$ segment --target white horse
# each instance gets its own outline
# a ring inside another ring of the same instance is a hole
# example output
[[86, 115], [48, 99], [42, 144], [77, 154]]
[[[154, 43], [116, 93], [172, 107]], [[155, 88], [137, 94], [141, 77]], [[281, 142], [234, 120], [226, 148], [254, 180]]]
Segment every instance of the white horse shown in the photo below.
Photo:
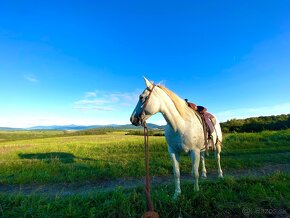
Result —
[[[190, 154], [192, 161], [192, 174], [194, 175], [195, 181], [194, 190], [199, 192], [198, 178], [199, 180], [199, 171], [198, 173], [200, 159], [201, 157], [202, 167], [202, 177], [206, 177], [206, 170], [204, 160], [205, 142], [203, 128], [200, 117], [195, 111], [188, 107], [186, 102], [171, 91], [160, 85], [155, 85], [144, 78], [146, 85], [146, 87], [139, 97], [139, 100], [131, 116], [130, 120], [133, 125], [143, 125], [148, 118], [157, 113], [161, 112], [167, 123], [165, 130], [165, 135], [168, 146], [168, 151], [172, 161], [175, 181], [175, 192], [173, 198], [177, 198], [181, 194], [180, 181], [180, 172], [179, 168], [180, 160], [180, 153], [183, 151]], [[218, 176], [222, 179], [223, 173], [220, 164], [220, 158], [222, 134], [219, 122], [217, 120], [215, 127], [215, 131], [212, 135], [212, 140], [209, 141], [215, 146], [215, 153], [217, 161], [218, 171]]]

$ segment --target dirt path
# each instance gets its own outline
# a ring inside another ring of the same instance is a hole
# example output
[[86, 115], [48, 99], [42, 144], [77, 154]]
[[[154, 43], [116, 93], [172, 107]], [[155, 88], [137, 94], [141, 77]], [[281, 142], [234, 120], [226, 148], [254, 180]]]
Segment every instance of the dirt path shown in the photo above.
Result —
[[[144, 180], [141, 178], [122, 178], [118, 179], [109, 181], [85, 182], [80, 183], [64, 184], [48, 184], [38, 185], [34, 184], [26, 185], [0, 185], [0, 192], [4, 193], [17, 194], [32, 195], [30, 194], [40, 195], [42, 194], [50, 196], [63, 196], [79, 194], [80, 195], [87, 195], [88, 193], [95, 192], [113, 191], [116, 187], [120, 186], [126, 189], [130, 189], [145, 185], [144, 184]], [[274, 173], [279, 171], [281, 172], [290, 173], [290, 164], [278, 164], [274, 165], [267, 165], [259, 168], [238, 170], [234, 171], [230, 171], [224, 170], [224, 176], [232, 176], [238, 178], [249, 176], [261, 176], [270, 175]], [[151, 178], [152, 186], [160, 185], [173, 184], [173, 176], [155, 176]], [[208, 171], [207, 177], [208, 176], [207, 180], [213, 180], [217, 179], [217, 173], [214, 171]], [[181, 182], [189, 181], [193, 181], [193, 177], [189, 175], [181, 175]]]

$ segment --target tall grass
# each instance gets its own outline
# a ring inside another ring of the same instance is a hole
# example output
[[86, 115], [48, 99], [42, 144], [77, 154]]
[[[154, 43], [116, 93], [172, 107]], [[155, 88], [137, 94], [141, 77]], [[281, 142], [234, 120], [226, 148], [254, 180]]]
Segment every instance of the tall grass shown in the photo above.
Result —
[[[0, 184], [50, 183], [63, 182], [73, 182], [117, 179], [121, 177], [142, 177], [144, 174], [144, 154], [143, 137], [139, 136], [125, 135], [125, 132], [111, 132], [110, 134], [102, 135], [89, 135], [79, 136], [53, 137], [25, 140], [9, 141], [0, 143]], [[250, 168], [271, 164], [281, 164], [290, 163], [290, 157], [289, 153], [290, 149], [289, 140], [290, 131], [279, 131], [277, 132], [248, 133], [236, 134], [229, 134], [225, 137], [221, 159], [222, 166], [226, 175], [227, 170], [232, 170]], [[157, 137], [153, 136], [149, 138], [151, 158], [150, 162], [151, 166], [151, 174], [164, 176], [172, 174], [172, 167], [164, 137]], [[187, 154], [184, 153], [181, 158], [181, 173], [188, 174], [191, 170], [191, 161]], [[208, 170], [216, 170], [214, 155], [210, 154], [206, 161]]]

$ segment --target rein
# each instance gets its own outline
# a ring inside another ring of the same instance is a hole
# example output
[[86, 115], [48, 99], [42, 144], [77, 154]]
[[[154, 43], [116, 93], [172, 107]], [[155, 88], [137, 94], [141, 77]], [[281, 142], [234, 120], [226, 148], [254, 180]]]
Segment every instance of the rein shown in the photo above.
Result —
[[142, 218], [159, 218], [159, 214], [158, 213], [154, 211], [154, 207], [152, 202], [150, 190], [150, 184], [149, 165], [149, 157], [150, 159], [149, 146], [148, 140], [149, 138], [148, 133], [148, 129], [145, 121], [143, 124], [144, 130], [144, 136], [145, 154], [145, 168], [146, 172], [145, 183], [145, 189], [147, 208], [147, 212], [144, 214], [143, 214]]
[[147, 209], [148, 211], [152, 211], [154, 210], [153, 205], [151, 198], [150, 191], [150, 183], [149, 166], [149, 158], [150, 153], [149, 152], [148, 135], [148, 129], [146, 123], [144, 125], [144, 136], [145, 154], [145, 168], [146, 172], [145, 183], [145, 189], [147, 205]]
[[150, 190], [150, 183], [149, 164], [150, 153], [149, 150], [149, 144], [148, 139], [149, 141], [148, 128], [146, 122], [145, 120], [144, 122], [145, 113], [145, 109], [149, 101], [151, 95], [155, 86], [154, 84], [153, 87], [150, 91], [150, 92], [145, 101], [143, 107], [142, 111], [140, 115], [140, 120], [142, 125], [144, 129], [144, 136], [145, 156], [145, 168], [146, 172], [145, 183], [145, 189], [147, 208], [147, 212], [144, 214], [143, 214], [142, 218], [159, 218], [159, 214], [158, 213], [154, 211], [154, 207], [152, 202]]

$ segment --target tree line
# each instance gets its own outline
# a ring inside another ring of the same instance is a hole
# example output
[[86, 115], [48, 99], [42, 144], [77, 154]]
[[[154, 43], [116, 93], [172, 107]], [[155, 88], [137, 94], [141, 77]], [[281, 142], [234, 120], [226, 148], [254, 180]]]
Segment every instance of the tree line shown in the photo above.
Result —
[[271, 116], [263, 116], [244, 119], [232, 119], [222, 123], [221, 124], [222, 131], [225, 133], [242, 132], [260, 132], [264, 130], [278, 130], [289, 129], [290, 127], [290, 114], [281, 114], [283, 115]]

